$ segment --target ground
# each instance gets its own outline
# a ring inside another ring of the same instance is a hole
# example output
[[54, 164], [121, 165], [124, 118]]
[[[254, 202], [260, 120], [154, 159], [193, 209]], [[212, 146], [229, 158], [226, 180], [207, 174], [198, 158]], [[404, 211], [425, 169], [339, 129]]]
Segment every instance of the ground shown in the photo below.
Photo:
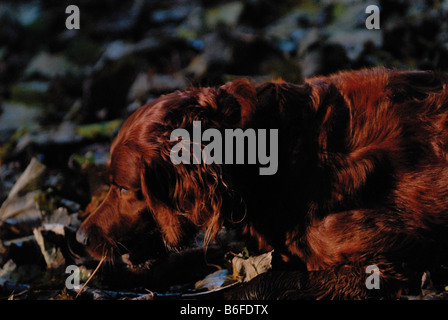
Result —
[[[448, 1], [378, 1], [271, 1], [267, 0], [203, 1], [85, 0], [48, 4], [42, 1], [10, 1], [0, 3], [0, 205], [0, 299], [74, 299], [77, 294], [73, 273], [66, 271], [68, 266], [75, 265], [80, 273], [80, 286], [88, 279], [99, 263], [84, 254], [74, 239], [74, 234], [82, 219], [99, 204], [107, 189], [104, 173], [111, 142], [123, 120], [139, 107], [165, 93], [201, 85], [219, 85], [236, 78], [247, 77], [256, 82], [279, 78], [294, 82], [319, 74], [328, 74], [339, 70], [378, 66], [407, 69], [448, 70]], [[204, 291], [220, 288], [241, 280], [248, 269], [235, 269], [235, 256], [245, 249], [229, 235], [222, 248], [215, 246], [208, 249], [206, 262], [199, 237], [195, 246], [166, 260], [148, 262], [145, 273], [128, 270], [125, 257], [117, 263], [104, 262], [77, 299], [163, 298], [178, 297], [200, 298]], [[442, 265], [440, 274], [424, 278], [425, 292], [420, 298], [431, 299], [446, 298], [447, 278]], [[364, 12], [369, 4], [379, 7], [379, 29], [368, 29], [365, 22], [371, 14]], [[79, 8], [79, 29], [67, 29], [66, 21], [73, 18], [65, 9], [71, 3]], [[251, 252], [244, 257], [255, 258]]]

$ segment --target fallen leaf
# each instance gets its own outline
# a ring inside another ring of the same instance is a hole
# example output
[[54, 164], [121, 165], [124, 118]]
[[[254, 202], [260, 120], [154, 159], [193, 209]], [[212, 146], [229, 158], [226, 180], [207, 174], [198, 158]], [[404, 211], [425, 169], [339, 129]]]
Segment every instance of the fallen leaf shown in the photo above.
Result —
[[208, 275], [203, 279], [196, 282], [195, 287], [196, 290], [204, 289], [211, 290], [221, 287], [223, 284], [227, 279], [229, 275], [229, 273], [227, 269], [222, 269], [214, 272]]
[[13, 273], [16, 269], [16, 265], [12, 260], [8, 260], [0, 270], [0, 286], [3, 286], [6, 282], [10, 281], [10, 279]]
[[34, 228], [33, 231], [34, 237], [40, 248], [48, 269], [49, 268], [56, 268], [60, 266], [65, 264], [65, 260], [62, 254], [60, 249], [53, 243], [46, 241], [44, 236], [42, 232], [44, 229], [44, 227]]
[[12, 188], [6, 200], [5, 200], [0, 208], [0, 224], [8, 220], [8, 223], [13, 224], [19, 223], [25, 221], [41, 220], [41, 214], [38, 202], [36, 200], [42, 192], [40, 189], [40, 185], [45, 175], [46, 167], [35, 158], [33, 158], [25, 170]]
[[242, 282], [248, 282], [256, 276], [265, 272], [272, 268], [272, 250], [270, 252], [256, 256], [251, 256], [245, 259], [241, 253], [236, 256], [232, 259], [232, 263], [235, 275], [236, 275], [240, 278]]

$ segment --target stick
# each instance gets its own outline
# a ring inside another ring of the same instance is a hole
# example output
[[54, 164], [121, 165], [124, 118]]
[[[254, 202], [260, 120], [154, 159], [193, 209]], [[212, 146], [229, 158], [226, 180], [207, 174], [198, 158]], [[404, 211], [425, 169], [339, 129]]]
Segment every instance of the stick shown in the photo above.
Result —
[[106, 255], [104, 255], [99, 262], [96, 268], [84, 284], [78, 292], [74, 299], [76, 300], [80, 295], [84, 289], [87, 284], [88, 284], [95, 274], [99, 269], [99, 268], [105, 259], [106, 257]]

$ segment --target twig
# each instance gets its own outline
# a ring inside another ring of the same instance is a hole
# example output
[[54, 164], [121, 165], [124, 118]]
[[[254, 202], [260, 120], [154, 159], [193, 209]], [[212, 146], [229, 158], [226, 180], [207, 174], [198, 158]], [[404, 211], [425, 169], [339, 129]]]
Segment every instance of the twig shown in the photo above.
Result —
[[106, 257], [106, 255], [104, 255], [99, 262], [96, 268], [84, 284], [78, 292], [74, 299], [76, 300], [82, 292], [87, 284], [88, 284], [95, 274], [99, 269], [99, 268], [105, 259]]

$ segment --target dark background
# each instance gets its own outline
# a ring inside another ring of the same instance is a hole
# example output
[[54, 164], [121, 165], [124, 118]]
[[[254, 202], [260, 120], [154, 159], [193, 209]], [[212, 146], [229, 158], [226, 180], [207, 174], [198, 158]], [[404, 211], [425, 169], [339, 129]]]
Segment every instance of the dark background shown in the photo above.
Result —
[[[340, 70], [379, 66], [403, 69], [427, 69], [443, 71], [448, 70], [448, 1], [427, 0], [339, 1], [271, 1], [267, 0], [203, 1], [170, 0], [158, 1], [130, 0], [32, 1], [13, 0], [0, 2], [0, 205], [0, 277], [1, 299], [22, 288], [25, 296], [30, 297], [31, 287], [13, 287], [23, 283], [27, 285], [46, 272], [44, 279], [64, 279], [64, 272], [48, 275], [49, 264], [42, 260], [42, 245], [37, 246], [32, 229], [50, 221], [76, 229], [78, 217], [89, 213], [85, 208], [92, 198], [98, 202], [106, 189], [102, 176], [109, 154], [110, 143], [125, 118], [139, 107], [165, 93], [190, 87], [219, 85], [239, 77], [248, 77], [257, 82], [278, 78], [297, 83], [306, 77], [332, 73]], [[16, 212], [5, 202], [14, 184], [34, 157], [46, 166], [45, 174], [20, 193], [19, 201], [32, 190], [37, 194], [26, 209]], [[368, 30], [365, 26], [367, 5], [377, 5], [380, 9], [380, 30]], [[80, 30], [66, 30], [65, 23], [69, 15], [64, 12], [68, 5], [77, 5], [80, 10]], [[62, 250], [58, 238], [44, 233], [49, 249]], [[65, 209], [63, 217], [53, 218], [58, 207]], [[55, 262], [56, 269], [71, 261], [64, 255], [63, 262]], [[14, 284], [7, 290], [5, 280]]]

